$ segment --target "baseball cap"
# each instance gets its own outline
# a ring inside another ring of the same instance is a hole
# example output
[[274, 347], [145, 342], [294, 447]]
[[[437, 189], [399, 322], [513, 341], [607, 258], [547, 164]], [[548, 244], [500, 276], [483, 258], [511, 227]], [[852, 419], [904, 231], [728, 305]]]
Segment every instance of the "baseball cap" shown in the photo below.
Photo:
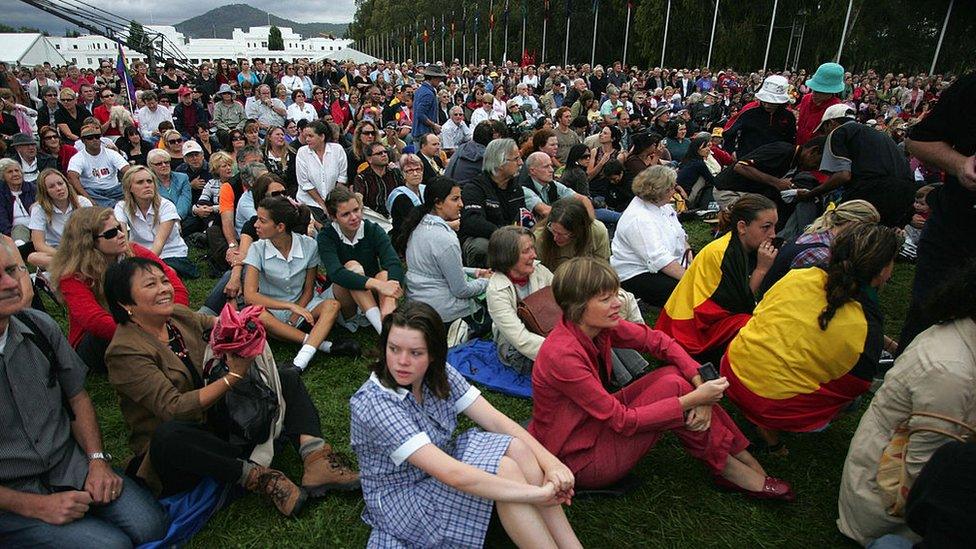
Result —
[[830, 120], [854, 117], [855, 113], [854, 109], [845, 104], [836, 104], [827, 108], [822, 116], [821, 121], [815, 130], [815, 132], [820, 130], [824, 122]]
[[182, 154], [185, 156], [192, 153], [203, 153], [202, 147], [195, 140], [191, 139], [182, 144]]

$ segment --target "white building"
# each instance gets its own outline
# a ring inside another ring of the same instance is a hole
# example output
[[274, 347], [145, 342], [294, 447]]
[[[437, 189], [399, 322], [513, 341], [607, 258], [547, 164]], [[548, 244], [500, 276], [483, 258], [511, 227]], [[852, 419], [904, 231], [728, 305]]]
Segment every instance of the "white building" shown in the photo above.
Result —
[[[317, 37], [305, 39], [288, 27], [280, 27], [285, 48], [281, 51], [267, 50], [270, 26], [253, 27], [245, 31], [235, 28], [231, 39], [203, 38], [199, 39], [187, 38], [171, 26], [146, 26], [147, 31], [161, 34], [194, 65], [206, 61], [215, 62], [220, 59], [262, 58], [270, 61], [275, 60], [289, 62], [302, 58], [314, 58], [340, 51], [348, 47], [352, 40]], [[76, 64], [81, 68], [97, 68], [101, 59], [114, 59], [117, 55], [117, 44], [107, 38], [95, 35], [86, 35], [77, 38], [51, 37], [50, 41], [67, 62]], [[130, 61], [146, 57], [140, 53], [124, 48], [126, 56]]]
[[0, 33], [0, 60], [12, 64], [17, 64], [29, 66], [40, 64], [47, 62], [53, 65], [64, 65], [65, 61], [51, 40], [39, 33]]

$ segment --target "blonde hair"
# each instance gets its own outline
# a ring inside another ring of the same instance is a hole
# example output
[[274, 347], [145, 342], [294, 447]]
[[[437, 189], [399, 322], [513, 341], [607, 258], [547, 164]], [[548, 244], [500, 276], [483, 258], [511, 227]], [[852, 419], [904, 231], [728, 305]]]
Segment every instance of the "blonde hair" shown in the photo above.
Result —
[[46, 182], [48, 176], [55, 175], [66, 185], [68, 193], [68, 201], [74, 210], [78, 209], [80, 205], [76, 191], [70, 184], [62, 172], [55, 168], [46, 168], [39, 173], [37, 180], [36, 201], [44, 212], [49, 223], [53, 219], [54, 202], [47, 189]]
[[132, 180], [137, 173], [145, 172], [151, 177], [154, 183], [154, 192], [151, 204], [154, 211], [153, 224], [155, 227], [159, 222], [159, 209], [161, 201], [160, 194], [155, 186], [158, 185], [156, 176], [148, 167], [137, 165], [126, 171], [122, 178], [123, 200], [124, 207], [130, 217], [134, 219], [137, 208], [137, 203], [131, 192], [131, 188]]
[[825, 212], [805, 229], [804, 234], [816, 233], [851, 224], [866, 223], [880, 223], [880, 214], [872, 204], [864, 200], [854, 199], [843, 203]]
[[[114, 218], [113, 210], [105, 207], [95, 206], [78, 209], [69, 217], [64, 229], [60, 243], [51, 262], [49, 269], [55, 290], [59, 291], [60, 281], [66, 277], [73, 276], [87, 283], [92, 290], [97, 300], [107, 309], [103, 290], [104, 275], [109, 265], [105, 255], [96, 248], [97, 240], [103, 229], [105, 222]], [[131, 246], [127, 246], [124, 256], [132, 257]]]
[[650, 202], [656, 202], [664, 198], [667, 192], [673, 189], [676, 182], [676, 171], [666, 166], [656, 165], [647, 168], [638, 173], [632, 183], [632, 190], [634, 194], [641, 199]]
[[165, 149], [168, 145], [168, 140], [172, 137], [178, 137], [182, 142], [182, 134], [178, 131], [174, 129], [163, 131], [160, 141], [162, 145], [159, 149]]
[[235, 163], [234, 158], [228, 153], [224, 151], [218, 151], [213, 154], [210, 159], [210, 173], [216, 177], [219, 176], [219, 169], [225, 164], [233, 167]]

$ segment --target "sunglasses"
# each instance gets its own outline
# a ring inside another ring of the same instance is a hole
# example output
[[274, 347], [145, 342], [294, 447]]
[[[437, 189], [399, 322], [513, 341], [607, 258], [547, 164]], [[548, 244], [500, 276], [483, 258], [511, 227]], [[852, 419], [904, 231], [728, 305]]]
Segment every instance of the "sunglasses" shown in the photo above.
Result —
[[268, 193], [270, 197], [275, 197], [282, 196], [286, 195], [284, 190], [275, 190], [277, 191], [272, 191]]
[[159, 162], [154, 162], [150, 163], [152, 166], [157, 167], [162, 167], [168, 164], [169, 163], [165, 161], [161, 161]]
[[102, 99], [106, 99], [114, 97], [114, 94], [107, 94], [101, 96]]
[[107, 230], [102, 233], [95, 235], [96, 239], [104, 239], [108, 240], [116, 238], [122, 231], [121, 225], [117, 225], [117, 226], [111, 229]]
[[172, 145], [176, 145], [181, 143], [182, 141], [178, 139], [176, 140], [167, 140], [167, 143]]
[[230, 139], [233, 141], [245, 141], [245, 138], [242, 136], [234, 136]]
[[370, 130], [366, 130], [361, 132], [362, 135], [375, 135], [376, 133], [376, 131]]
[[100, 135], [90, 135], [88, 136], [82, 136], [81, 139], [83, 141], [99, 140], [100, 139]]

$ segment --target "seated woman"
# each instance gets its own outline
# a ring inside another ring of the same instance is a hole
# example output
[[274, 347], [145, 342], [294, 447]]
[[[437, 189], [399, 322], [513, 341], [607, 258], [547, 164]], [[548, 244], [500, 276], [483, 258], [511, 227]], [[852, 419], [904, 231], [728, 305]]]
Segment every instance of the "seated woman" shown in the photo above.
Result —
[[31, 243], [31, 233], [29, 227], [30, 216], [29, 212], [35, 200], [36, 192], [35, 182], [25, 181], [23, 171], [19, 161], [9, 158], [0, 158], [0, 232], [12, 238], [20, 250], [22, 255], [31, 251], [24, 246]]
[[779, 436], [779, 431], [810, 432], [822, 430], [868, 389], [877, 371], [883, 345], [883, 317], [878, 302], [877, 290], [891, 277], [894, 261], [901, 243], [895, 231], [873, 224], [863, 224], [843, 233], [834, 241], [829, 264], [825, 270], [818, 267], [790, 271], [762, 299], [752, 317], [731, 342], [721, 362], [721, 372], [729, 381], [728, 396], [757, 428], [770, 450], [786, 453]]
[[473, 328], [480, 328], [476, 317], [480, 307], [474, 299], [486, 290], [491, 270], [466, 268], [462, 264], [460, 244], [456, 232], [448, 223], [459, 220], [462, 203], [459, 185], [452, 179], [441, 176], [433, 178], [425, 187], [423, 204], [407, 217], [403, 229], [396, 242], [397, 249], [406, 259], [407, 270], [406, 274], [407, 298], [431, 305], [440, 315], [444, 323], [449, 324], [462, 317]]
[[117, 325], [104, 305], [104, 277], [107, 267], [125, 257], [142, 257], [156, 261], [167, 276], [174, 293], [174, 300], [181, 305], [189, 305], [188, 292], [176, 272], [151, 251], [140, 245], [127, 241], [126, 232], [115, 217], [112, 209], [97, 206], [75, 210], [67, 220], [61, 240], [50, 263], [50, 278], [67, 310], [69, 342], [91, 370], [105, 372], [104, 359], [105, 351], [115, 332]]
[[181, 222], [189, 217], [191, 211], [192, 191], [187, 174], [172, 170], [170, 154], [162, 149], [152, 149], [147, 154], [147, 163], [156, 180], [158, 193], [161, 197], [170, 201], [175, 206]]
[[936, 324], [915, 338], [899, 357], [873, 398], [852, 439], [841, 477], [838, 527], [842, 533], [863, 545], [892, 532], [918, 541], [895, 508], [899, 502], [904, 509], [904, 495], [890, 486], [886, 490], [878, 483], [877, 474], [883, 451], [897, 449], [898, 445], [888, 446], [897, 438], [902, 438], [912, 431], [909, 444], [904, 447], [904, 473], [899, 488], [910, 489], [924, 466], [936, 450], [952, 439], [937, 431], [960, 435], [969, 435], [959, 424], [925, 414], [933, 414], [976, 426], [976, 355], [973, 351], [976, 346], [976, 265], [970, 263], [933, 292], [927, 307], [929, 316]]
[[[424, 187], [423, 182], [424, 164], [416, 154], [401, 154], [399, 165], [403, 175], [404, 184], [392, 189], [386, 199], [386, 210], [391, 213], [392, 227], [390, 233], [391, 239], [396, 240], [401, 233], [404, 222], [415, 209], [423, 204]], [[455, 232], [460, 226], [460, 220], [452, 221]]]
[[881, 218], [876, 208], [865, 200], [855, 199], [830, 208], [805, 229], [804, 233], [793, 242], [783, 245], [780, 249], [772, 265], [762, 281], [759, 292], [760, 298], [791, 269], [810, 267], [826, 268], [830, 258], [831, 243], [839, 234], [861, 223], [877, 223]]
[[[504, 226], [494, 232], [489, 242], [488, 261], [493, 273], [490, 278], [486, 292], [487, 307], [492, 321], [493, 338], [497, 346], [499, 357], [502, 362], [523, 375], [529, 375], [540, 348], [545, 338], [530, 331], [519, 317], [517, 312], [518, 302], [535, 292], [550, 285], [552, 280], [552, 272], [536, 260], [537, 256], [534, 236], [531, 230], [516, 226]], [[631, 294], [622, 291], [619, 297], [624, 303], [623, 315], [632, 322], [643, 322], [637, 303]]]
[[715, 175], [721, 171], [721, 167], [711, 154], [711, 137], [706, 135], [701, 137], [696, 137], [692, 139], [684, 156], [681, 161], [677, 174], [677, 183], [684, 191], [688, 198], [688, 207], [694, 209], [700, 208], [706, 205], [704, 198], [711, 195], [706, 190], [715, 186]]
[[[407, 301], [386, 318], [380, 340], [381, 358], [371, 366], [372, 375], [351, 398], [351, 445], [362, 467], [363, 494], [366, 504], [362, 519], [373, 528], [368, 544], [372, 547], [483, 547], [494, 503], [504, 530], [519, 547], [581, 547], [560, 505], [572, 503], [574, 480], [569, 470], [521, 427], [494, 407], [447, 362], [446, 331], [438, 313], [427, 304]], [[485, 430], [470, 429], [452, 441], [459, 413], [463, 413]]]
[[655, 328], [674, 338], [690, 354], [717, 363], [726, 346], [750, 317], [755, 306], [755, 294], [778, 253], [772, 242], [777, 219], [776, 205], [766, 197], [747, 193], [735, 201], [729, 209], [721, 212], [719, 218], [719, 232], [725, 234], [704, 247], [691, 263], [662, 309]]
[[307, 497], [319, 495], [330, 489], [351, 490], [358, 488], [358, 473], [338, 465], [335, 455], [323, 438], [318, 411], [295, 369], [278, 369], [284, 408], [281, 436], [292, 443], [303, 459], [301, 489], [279, 471], [250, 460], [255, 445], [232, 441], [219, 415], [207, 412], [247, 375], [255, 359], [226, 354], [229, 373], [216, 382], [204, 384], [205, 331], [213, 327], [215, 318], [194, 312], [174, 302], [175, 290], [158, 264], [150, 259], [130, 258], [112, 265], [105, 274], [105, 299], [118, 326], [105, 355], [109, 381], [120, 396], [120, 407], [130, 433], [129, 447], [133, 454], [126, 470], [138, 477], [159, 495], [171, 495], [194, 487], [205, 475], [224, 483], [238, 483], [247, 490], [268, 496], [283, 515], [292, 516], [299, 512]]
[[672, 198], [676, 190], [676, 178], [674, 170], [664, 166], [651, 166], [639, 173], [632, 183], [634, 197], [621, 216], [611, 246], [612, 252], [610, 263], [621, 279], [621, 285], [647, 304], [662, 308], [674, 291], [689, 265], [692, 256], [685, 232], [671, 203]]
[[[344, 186], [339, 186], [330, 192], [325, 201], [326, 209], [332, 222], [324, 226], [317, 236], [319, 255], [328, 276], [332, 282], [334, 295], [341, 305], [344, 325], [352, 332], [360, 326], [370, 325], [380, 334], [382, 330], [382, 320], [396, 308], [396, 300], [403, 295], [400, 285], [404, 278], [403, 268], [388, 236], [377, 224], [363, 218], [361, 197]], [[366, 324], [360, 323], [360, 317], [365, 318]]]
[[603, 223], [592, 218], [584, 205], [574, 197], [568, 197], [556, 201], [545, 221], [537, 224], [534, 230], [538, 256], [542, 264], [552, 272], [570, 258], [583, 256], [600, 258], [605, 261], [610, 260], [610, 247], [608, 231]]
[[29, 227], [31, 231], [31, 241], [35, 250], [28, 257], [29, 263], [42, 269], [47, 269], [60, 242], [67, 218], [77, 209], [94, 205], [87, 197], [79, 196], [63, 174], [58, 169], [48, 168], [39, 173], [37, 181], [37, 199], [30, 209]]
[[188, 247], [181, 237], [178, 225], [180, 218], [173, 203], [157, 194], [155, 178], [148, 168], [136, 165], [123, 176], [123, 200], [116, 204], [114, 210], [116, 218], [131, 235], [132, 241], [146, 247], [174, 269], [180, 276], [192, 279], [199, 277], [198, 267], [188, 258]]
[[[721, 406], [716, 406], [729, 383], [723, 378], [703, 382], [698, 372], [699, 365], [674, 340], [659, 331], [622, 319], [619, 280], [610, 266], [594, 258], [573, 258], [558, 269], [553, 281], [553, 293], [564, 315], [542, 345], [532, 374], [533, 396], [533, 416], [528, 431], [570, 468], [580, 487], [603, 487], [621, 480], [653, 447], [665, 431], [672, 431], [691, 455], [707, 464], [717, 486], [759, 499], [791, 500], [795, 497], [788, 483], [769, 476], [746, 448], [750, 444]], [[611, 347], [629, 348], [655, 356], [665, 364], [613, 394], [609, 389]]]
[[[292, 362], [298, 369], [304, 371], [317, 350], [343, 356], [359, 355], [359, 345], [351, 339], [334, 345], [325, 339], [334, 324], [339, 311], [339, 303], [333, 299], [326, 299], [315, 293], [319, 261], [315, 240], [299, 231], [307, 229], [311, 215], [308, 208], [294, 203], [285, 196], [264, 198], [259, 204], [254, 228], [259, 239], [250, 245], [243, 262], [247, 266], [244, 278], [244, 298], [248, 304], [264, 306], [266, 310], [262, 320], [269, 332], [276, 337], [303, 345]], [[303, 324], [309, 328], [308, 334], [297, 327]]]

